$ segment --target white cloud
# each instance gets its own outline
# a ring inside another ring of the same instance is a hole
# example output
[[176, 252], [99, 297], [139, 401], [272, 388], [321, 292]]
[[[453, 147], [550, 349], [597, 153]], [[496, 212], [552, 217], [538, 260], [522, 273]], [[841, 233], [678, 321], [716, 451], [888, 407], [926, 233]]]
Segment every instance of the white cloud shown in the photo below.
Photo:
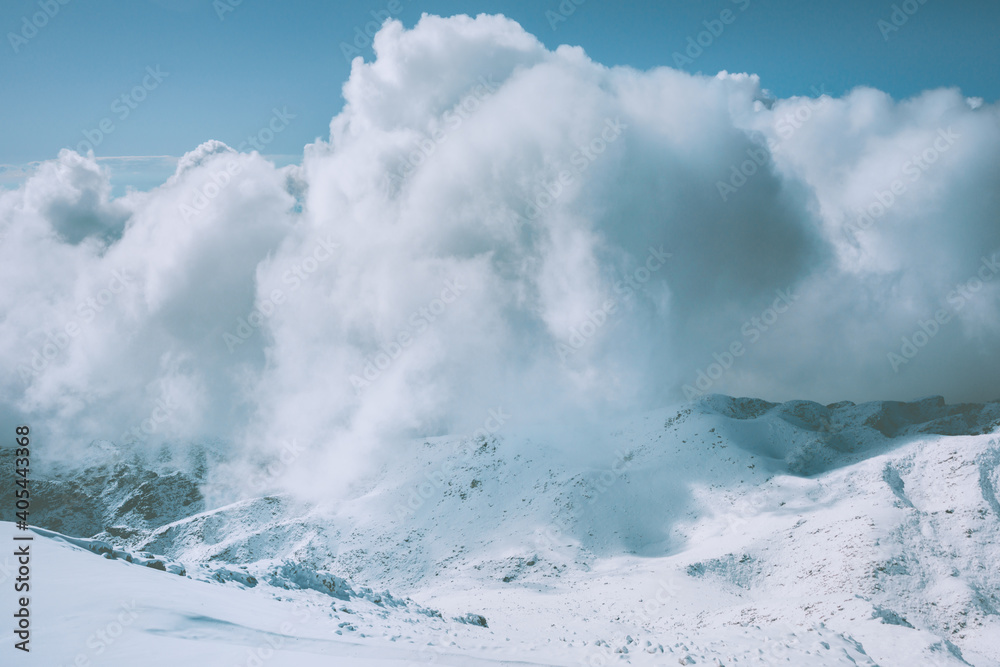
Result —
[[[4, 410], [45, 427], [65, 443], [135, 431], [167, 393], [175, 406], [147, 440], [216, 437], [257, 449], [293, 439], [323, 452], [329, 466], [310, 456], [304, 479], [330, 486], [366, 465], [366, 451], [405, 435], [474, 430], [497, 405], [513, 416], [509, 426], [540, 434], [561, 433], [569, 446], [589, 438], [587, 425], [609, 411], [667, 403], [736, 341], [747, 347], [710, 389], [775, 399], [857, 400], [943, 393], [951, 400], [995, 399], [1000, 384], [989, 363], [998, 349], [997, 276], [957, 304], [954, 295], [1000, 247], [996, 185], [1000, 170], [998, 106], [969, 102], [956, 90], [935, 90], [901, 103], [876, 90], [858, 89], [841, 98], [775, 100], [749, 75], [692, 76], [666, 67], [644, 72], [595, 64], [577, 47], [548, 51], [514, 22], [496, 17], [424, 17], [412, 31], [390, 21], [375, 38], [376, 61], [355, 60], [329, 140], [307, 146], [303, 164], [283, 167], [210, 141], [180, 159], [175, 174], [157, 189], [111, 198], [108, 174], [94, 160], [68, 152], [39, 166], [19, 189], [0, 193], [1, 358], [8, 371], [0, 386]], [[886, 356], [943, 307], [954, 316], [895, 373]], [[777, 290], [791, 290], [799, 299], [766, 328], [747, 323], [767, 312]], [[642, 274], [651, 247], [672, 254], [662, 269]], [[859, 226], [856, 215], [883, 198], [884, 213]], [[450, 283], [459, 294], [447, 304], [441, 297]], [[128, 285], [111, 290], [117, 271]]]

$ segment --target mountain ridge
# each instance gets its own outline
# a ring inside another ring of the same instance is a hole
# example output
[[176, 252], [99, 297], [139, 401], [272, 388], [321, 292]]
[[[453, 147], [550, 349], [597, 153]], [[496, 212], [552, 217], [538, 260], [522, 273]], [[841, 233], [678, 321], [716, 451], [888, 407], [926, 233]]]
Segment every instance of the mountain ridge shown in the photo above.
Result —
[[[663, 635], [684, 636], [692, 660], [725, 659], [727, 628], [742, 627], [759, 641], [780, 626], [792, 632], [833, 632], [861, 664], [1000, 664], [1000, 652], [990, 638], [1000, 631], [1000, 578], [992, 564], [1000, 557], [1000, 509], [996, 490], [1000, 482], [1000, 403], [948, 405], [938, 396], [911, 402], [836, 403], [826, 406], [806, 401], [778, 403], [714, 395], [693, 403], [665, 408], [607, 424], [605, 464], [575, 459], [559, 450], [503, 433], [477, 439], [441, 437], [416, 441], [366, 480], [360, 493], [333, 503], [308, 503], [286, 493], [247, 498], [219, 507], [205, 506], [207, 471], [147, 470], [136, 458], [60, 473], [47, 483], [94, 499], [93, 515], [109, 523], [91, 538], [181, 564], [188, 572], [219, 572], [215, 580], [259, 590], [323, 590], [322, 581], [340, 581], [338, 590], [385, 591], [384, 600], [411, 598], [420, 608], [442, 609], [447, 618], [481, 617], [495, 633], [529, 634], [535, 607], [579, 648], [571, 633], [591, 633], [586, 650], [637, 659], [635, 640], [642, 636], [643, 649], [664, 646]], [[803, 659], [789, 635], [782, 635], [787, 650]], [[609, 597], [584, 593], [609, 584]], [[99, 487], [120, 472], [119, 484]]]

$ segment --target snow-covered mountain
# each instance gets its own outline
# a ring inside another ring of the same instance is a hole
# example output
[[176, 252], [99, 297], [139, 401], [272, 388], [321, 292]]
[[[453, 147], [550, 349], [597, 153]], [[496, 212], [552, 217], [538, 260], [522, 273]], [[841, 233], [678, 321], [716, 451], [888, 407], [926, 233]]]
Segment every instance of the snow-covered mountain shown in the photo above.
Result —
[[[52, 470], [34, 484], [38, 580], [60, 604], [35, 610], [40, 664], [70, 664], [81, 654], [93, 664], [341, 665], [448, 664], [603, 665], [607, 664], [1000, 665], [1000, 523], [1000, 403], [947, 405], [938, 396], [913, 403], [783, 403], [715, 396], [608, 424], [601, 460], [498, 432], [492, 437], [418, 440], [338, 503], [307, 503], [286, 494], [253, 497], [216, 507], [208, 490], [218, 459], [210, 448], [195, 450], [187, 460], [148, 460], [98, 442], [79, 465]], [[121, 635], [108, 643], [91, 635], [118, 621]], [[134, 620], [124, 627], [121, 605], [133, 605]]]

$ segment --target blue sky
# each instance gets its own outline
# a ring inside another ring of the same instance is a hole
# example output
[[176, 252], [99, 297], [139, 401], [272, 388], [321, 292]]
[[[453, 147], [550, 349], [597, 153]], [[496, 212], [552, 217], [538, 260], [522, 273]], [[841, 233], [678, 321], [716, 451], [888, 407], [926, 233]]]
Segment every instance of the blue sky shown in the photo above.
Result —
[[[728, 9], [732, 21], [684, 70], [714, 73], [723, 69], [759, 73], [764, 86], [779, 96], [808, 93], [818, 87], [837, 95], [857, 85], [871, 85], [901, 99], [931, 87], [959, 86], [964, 94], [992, 101], [1000, 97], [999, 2], [910, 1], [916, 10], [897, 30], [880, 29], [879, 20], [891, 21], [895, 3], [881, 0], [806, 3], [783, 0], [683, 0], [624, 4], [585, 0], [561, 21], [552, 20], [560, 2], [409, 0], [342, 3], [294, 0], [279, 3], [260, 0], [40, 0], [6, 0], [0, 10], [3, 43], [0, 47], [0, 164], [18, 165], [54, 157], [60, 148], [76, 146], [87, 136], [100, 138], [96, 156], [178, 156], [211, 138], [236, 146], [269, 123], [275, 109], [295, 116], [262, 152], [287, 161], [301, 155], [302, 145], [328, 133], [329, 119], [342, 107], [341, 88], [350, 71], [342, 50], [376, 13], [388, 11], [410, 28], [422, 14], [502, 13], [514, 19], [551, 48], [563, 43], [583, 46], [591, 58], [608, 65], [628, 65], [640, 68], [674, 64], [673, 53], [683, 53], [689, 42]], [[173, 169], [168, 163], [110, 160], [121, 179], [143, 187]], [[149, 87], [140, 103], [132, 99], [127, 118], [120, 98], [145, 81]], [[52, 16], [35, 32], [24, 26], [47, 3]], [[148, 67], [166, 74], [159, 81], [147, 77]], [[111, 132], [98, 134], [103, 120]], [[363, 49], [367, 61], [373, 57], [370, 47]]]

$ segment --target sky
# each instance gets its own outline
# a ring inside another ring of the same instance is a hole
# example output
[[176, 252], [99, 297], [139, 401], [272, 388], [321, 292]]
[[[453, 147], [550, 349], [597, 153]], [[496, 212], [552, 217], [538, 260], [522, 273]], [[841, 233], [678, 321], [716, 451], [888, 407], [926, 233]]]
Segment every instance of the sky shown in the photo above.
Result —
[[[292, 441], [313, 452], [299, 474], [308, 489], [343, 484], [415, 437], [476, 432], [502, 411], [507, 432], [583, 452], [610, 419], [717, 393], [778, 401], [909, 400], [939, 394], [952, 403], [1000, 398], [1000, 111], [985, 20], [916, 1], [879, 30], [880, 11], [812, 13], [805, 33], [795, 12], [752, 3], [694, 3], [650, 14], [584, 2], [552, 28], [544, 10], [476, 15], [418, 15], [415, 6], [391, 4], [401, 16], [375, 25], [374, 49], [348, 64], [340, 47], [364, 21], [245, 1], [219, 17], [208, 3], [76, 4], [61, 9], [6, 57], [3, 138], [6, 187], [0, 193], [0, 367], [0, 423], [38, 424], [48, 441], [72, 446], [101, 438], [142, 447], [212, 440], [239, 454], [273, 454]], [[83, 141], [97, 144], [93, 153], [62, 148]], [[674, 48], [692, 61], [673, 68]]]
[[[340, 89], [350, 74], [349, 58], [359, 54], [370, 62], [374, 55], [363, 39], [357, 52], [343, 53], [374, 18], [389, 15], [411, 28], [422, 14], [504, 13], [551, 49], [561, 44], [579, 45], [598, 63], [647, 69], [664, 65], [712, 74], [721, 71], [759, 73], [763, 87], [780, 97], [825, 91], [837, 96], [858, 85], [873, 86], [899, 99], [939, 86], [959, 86], [964, 94], [992, 101], [1000, 97], [999, 3], [982, 0], [962, 2], [925, 1], [896, 31], [879, 28], [879, 20], [891, 21], [894, 2], [854, 0], [832, 3], [804, 3], [791, 0], [676, 0], [622, 4], [589, 0], [580, 3], [549, 1], [464, 2], [405, 0], [343, 3], [293, 0], [278, 3], [256, 0], [107, 0], [100, 2], [54, 0], [58, 11], [35, 32], [23, 24], [41, 10], [38, 0], [7, 0], [0, 8], [0, 28], [5, 36], [0, 53], [0, 164], [9, 165], [0, 182], [9, 185], [22, 181], [25, 164], [55, 157], [59, 150], [99, 136], [96, 157], [177, 156], [212, 138], [236, 146], [267, 125], [275, 107], [295, 117], [263, 150], [282, 163], [300, 160], [304, 145], [327, 135], [329, 120], [344, 105]], [[118, 193], [124, 183], [148, 189], [173, 171], [174, 160], [111, 161]], [[166, 76], [125, 119], [119, 98], [143, 82], [147, 67], [159, 67]], [[735, 18], [690, 62], [674, 60], [704, 31], [728, 8]], [[112, 132], [95, 134], [104, 118], [114, 123]]]

